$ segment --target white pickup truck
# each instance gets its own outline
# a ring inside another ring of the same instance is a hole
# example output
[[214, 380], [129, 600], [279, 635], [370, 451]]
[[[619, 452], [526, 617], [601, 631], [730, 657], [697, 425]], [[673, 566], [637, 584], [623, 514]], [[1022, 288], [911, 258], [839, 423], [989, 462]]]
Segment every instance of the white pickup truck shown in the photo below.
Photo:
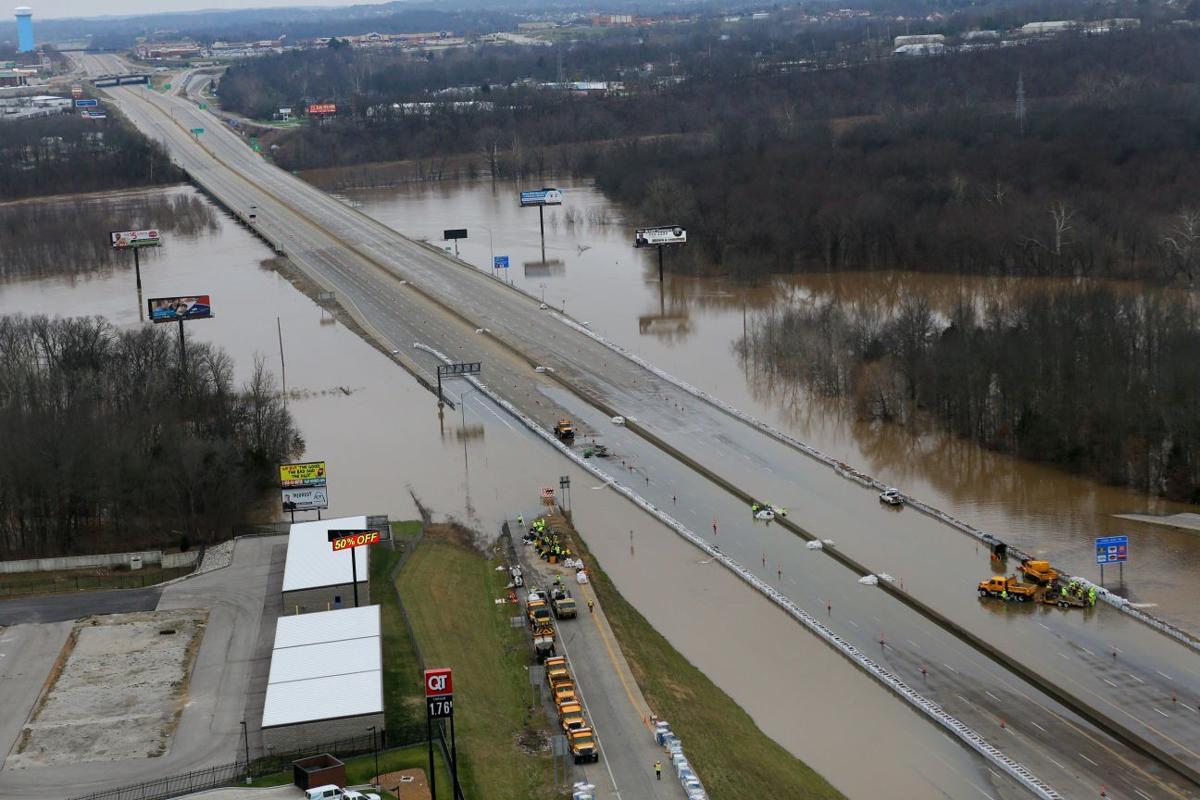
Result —
[[306, 794], [307, 800], [380, 800], [380, 796], [373, 793], [364, 794], [353, 790], [344, 789], [333, 784], [307, 789]]

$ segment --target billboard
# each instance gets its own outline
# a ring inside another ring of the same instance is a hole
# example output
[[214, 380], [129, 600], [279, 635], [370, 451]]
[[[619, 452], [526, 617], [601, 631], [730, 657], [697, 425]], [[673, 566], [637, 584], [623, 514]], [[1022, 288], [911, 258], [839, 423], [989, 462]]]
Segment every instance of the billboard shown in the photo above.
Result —
[[635, 248], [685, 244], [687, 240], [686, 230], [678, 226], [664, 226], [652, 228], [637, 229], [635, 233]]
[[161, 243], [158, 229], [147, 230], [119, 231], [110, 232], [111, 244], [114, 249], [137, 248], [151, 246], [157, 246]]
[[348, 550], [358, 547], [370, 545], [380, 542], [382, 538], [380, 532], [376, 530], [328, 530], [328, 539], [334, 552]]
[[333, 103], [315, 103], [307, 105], [307, 113], [310, 115], [331, 115], [336, 114], [337, 106]]
[[75, 104], [76, 108], [93, 108], [98, 107], [99, 101], [96, 99], [84, 98], [86, 99], [75, 99]]
[[1128, 535], [1100, 537], [1095, 539], [1096, 563], [1102, 565], [1110, 563], [1125, 563], [1128, 559]]
[[424, 674], [425, 693], [427, 697], [435, 697], [453, 694], [453, 687], [452, 670], [448, 668], [425, 669]]
[[328, 509], [328, 489], [324, 486], [306, 487], [286, 488], [282, 489], [282, 511], [287, 512]]
[[523, 191], [520, 194], [520, 204], [522, 207], [531, 206], [562, 205], [562, 192], [556, 188], [541, 188], [543, 189]]
[[211, 317], [211, 303], [208, 295], [151, 298], [147, 301], [150, 320], [155, 323], [173, 322], [196, 319], [205, 319]]
[[280, 484], [282, 488], [326, 486], [327, 480], [326, 462], [322, 461], [284, 464], [280, 464]]
[[468, 238], [468, 234], [467, 229], [445, 229], [443, 237], [444, 240], [456, 240]]

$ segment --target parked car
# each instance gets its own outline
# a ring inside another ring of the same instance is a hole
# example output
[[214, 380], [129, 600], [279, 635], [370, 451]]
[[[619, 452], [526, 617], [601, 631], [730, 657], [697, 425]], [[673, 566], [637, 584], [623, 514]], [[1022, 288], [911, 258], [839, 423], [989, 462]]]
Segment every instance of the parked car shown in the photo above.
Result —
[[884, 503], [890, 505], [898, 506], [903, 504], [903, 498], [898, 489], [891, 487], [887, 487], [879, 494], [879, 500]]

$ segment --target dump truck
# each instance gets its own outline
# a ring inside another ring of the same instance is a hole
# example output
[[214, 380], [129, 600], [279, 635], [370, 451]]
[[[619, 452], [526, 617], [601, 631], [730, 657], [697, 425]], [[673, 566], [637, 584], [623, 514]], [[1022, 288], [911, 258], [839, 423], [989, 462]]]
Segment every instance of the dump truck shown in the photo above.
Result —
[[1056, 570], [1052, 568], [1048, 561], [1040, 560], [1025, 559], [1021, 563], [1021, 571], [1025, 577], [1038, 584], [1043, 585], [1051, 585], [1058, 579], [1059, 574]]
[[565, 656], [556, 656], [545, 660], [544, 664], [547, 682], [552, 687], [563, 681], [570, 681], [571, 678]]
[[530, 592], [526, 605], [529, 624], [534, 628], [545, 626], [551, 625], [551, 611], [542, 594], [535, 592]]
[[981, 597], [994, 597], [1023, 602], [1034, 599], [1039, 588], [1034, 585], [1021, 583], [1015, 576], [1006, 577], [1001, 575], [993, 577], [978, 584], [978, 592]]
[[536, 657], [539, 663], [543, 663], [555, 654], [556, 638], [553, 627], [548, 625], [539, 625], [534, 628], [533, 635], [533, 643]]
[[554, 685], [552, 689], [556, 706], [560, 708], [565, 704], [571, 702], [578, 702], [578, 698], [574, 682], [569, 678]]
[[562, 441], [573, 439], [576, 433], [573, 421], [567, 418], [564, 418], [559, 420], [555, 426], [554, 431], [556, 437]]
[[577, 613], [576, 602], [571, 596], [569, 592], [564, 589], [559, 588], [552, 591], [552, 598], [551, 602], [554, 614], [559, 619], [572, 618], [576, 617]]
[[588, 726], [567, 731], [568, 744], [576, 764], [587, 762], [598, 762], [599, 754], [593, 731]]
[[588, 727], [582, 705], [576, 702], [569, 702], [561, 705], [558, 710], [560, 724], [565, 732], [582, 728]]

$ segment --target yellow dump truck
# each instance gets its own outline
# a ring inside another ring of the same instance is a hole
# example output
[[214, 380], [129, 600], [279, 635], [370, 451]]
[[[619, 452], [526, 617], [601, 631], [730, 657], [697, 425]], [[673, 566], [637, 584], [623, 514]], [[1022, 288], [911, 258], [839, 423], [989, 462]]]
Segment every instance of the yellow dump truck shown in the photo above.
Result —
[[581, 703], [576, 702], [567, 702], [558, 707], [559, 721], [561, 726], [565, 732], [581, 728], [588, 727]]
[[551, 626], [551, 611], [545, 599], [539, 594], [531, 593], [526, 605], [528, 622], [535, 629], [545, 626]]
[[554, 656], [556, 637], [553, 627], [548, 625], [538, 625], [534, 627], [533, 636], [533, 643], [536, 656], [539, 662], [543, 662], [549, 658]]
[[567, 418], [564, 418], [559, 420], [554, 429], [555, 436], [564, 441], [573, 439], [576, 433], [573, 421]]
[[978, 592], [981, 597], [991, 597], [1022, 602], [1035, 599], [1038, 589], [1035, 585], [1022, 583], [1014, 576], [1007, 577], [1002, 575], [993, 577], [978, 584]]
[[552, 690], [556, 707], [561, 708], [564, 704], [578, 702], [578, 698], [574, 682], [569, 678], [554, 685]]
[[1060, 574], [1052, 568], [1048, 561], [1042, 560], [1038, 560], [1026, 559], [1021, 562], [1021, 571], [1026, 578], [1040, 585], [1050, 585], [1056, 582]]
[[597, 762], [599, 757], [598, 749], [593, 731], [588, 726], [567, 731], [566, 733], [570, 750], [577, 764], [585, 762]]

